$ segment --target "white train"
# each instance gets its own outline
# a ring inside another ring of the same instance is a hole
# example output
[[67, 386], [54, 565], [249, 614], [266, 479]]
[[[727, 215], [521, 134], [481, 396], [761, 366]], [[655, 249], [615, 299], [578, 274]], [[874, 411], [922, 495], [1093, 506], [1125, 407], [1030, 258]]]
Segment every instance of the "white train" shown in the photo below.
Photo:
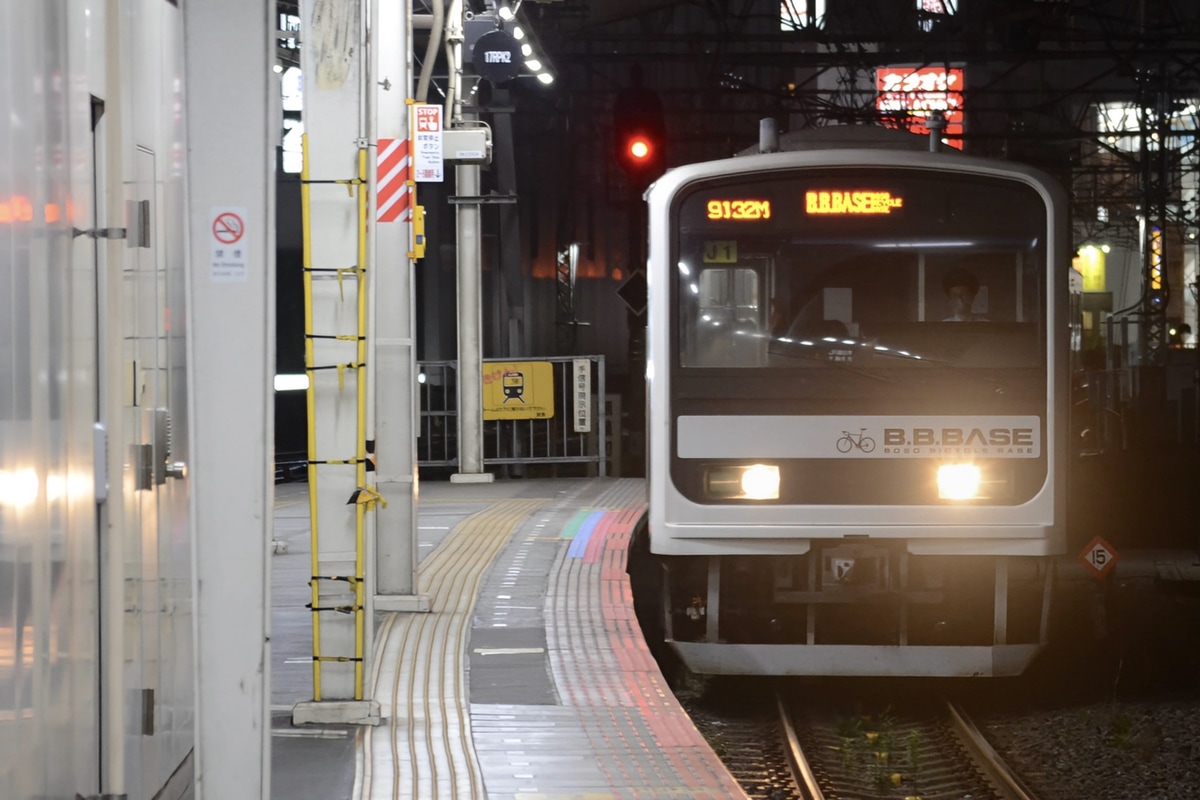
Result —
[[4, 81], [0, 81], [0, 306], [0, 717], [0, 793], [5, 799], [182, 796], [191, 777], [195, 724], [191, 549], [187, 478], [172, 465], [190, 460], [186, 406], [182, 96], [183, 26], [179, 5], [159, 0], [124, 0], [110, 3], [5, 2], [0, 17]]
[[1046, 642], [1056, 556], [1065, 552], [1064, 504], [1067, 415], [1069, 236], [1065, 194], [1049, 177], [1024, 166], [932, 151], [913, 135], [922, 151], [852, 145], [856, 129], [834, 130], [841, 147], [759, 153], [672, 169], [648, 190], [648, 432], [649, 550], [661, 562], [665, 639], [692, 672], [714, 674], [890, 676], [998, 676], [1022, 673]]

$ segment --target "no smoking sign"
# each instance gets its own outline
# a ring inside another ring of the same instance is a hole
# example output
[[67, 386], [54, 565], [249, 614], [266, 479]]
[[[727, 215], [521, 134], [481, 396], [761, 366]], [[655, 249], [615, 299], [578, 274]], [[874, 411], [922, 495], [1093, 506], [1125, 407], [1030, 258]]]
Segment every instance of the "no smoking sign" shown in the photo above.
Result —
[[1119, 559], [1119, 555], [1114, 547], [1099, 536], [1095, 536], [1086, 546], [1079, 556], [1080, 562], [1092, 572], [1095, 577], [1099, 578], [1104, 576], [1113, 569]]
[[217, 214], [212, 226], [213, 237], [222, 244], [234, 244], [240, 240], [244, 232], [244, 224], [242, 216], [229, 210]]
[[247, 233], [247, 209], [243, 207], [232, 207], [222, 206], [209, 208], [210, 230], [209, 242], [210, 262], [209, 272], [212, 283], [246, 283], [249, 275], [248, 255], [245, 238]]

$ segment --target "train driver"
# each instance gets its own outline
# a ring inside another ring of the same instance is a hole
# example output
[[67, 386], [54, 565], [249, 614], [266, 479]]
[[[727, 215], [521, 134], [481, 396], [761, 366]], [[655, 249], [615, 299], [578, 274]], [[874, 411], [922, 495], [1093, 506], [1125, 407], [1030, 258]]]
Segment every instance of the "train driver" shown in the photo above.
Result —
[[961, 268], [954, 268], [943, 275], [942, 284], [951, 312], [943, 321], [986, 321], [985, 317], [973, 313], [972, 308], [980, 287], [978, 278], [970, 272]]

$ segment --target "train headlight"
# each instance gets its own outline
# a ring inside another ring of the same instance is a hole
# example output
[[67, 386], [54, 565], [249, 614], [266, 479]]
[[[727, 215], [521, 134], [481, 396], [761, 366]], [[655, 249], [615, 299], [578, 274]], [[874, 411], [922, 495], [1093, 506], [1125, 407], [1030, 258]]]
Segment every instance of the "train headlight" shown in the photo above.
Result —
[[780, 482], [779, 467], [772, 465], [756, 464], [745, 468], [741, 478], [741, 487], [746, 498], [762, 500], [767, 499], [778, 499], [779, 495]]
[[968, 500], [978, 498], [982, 484], [980, 467], [972, 464], [945, 464], [938, 467], [937, 480], [939, 498], [947, 500]]
[[712, 496], [729, 499], [771, 500], [779, 498], [780, 478], [779, 468], [775, 465], [755, 464], [744, 466], [722, 466], [709, 468], [705, 473], [705, 491]]

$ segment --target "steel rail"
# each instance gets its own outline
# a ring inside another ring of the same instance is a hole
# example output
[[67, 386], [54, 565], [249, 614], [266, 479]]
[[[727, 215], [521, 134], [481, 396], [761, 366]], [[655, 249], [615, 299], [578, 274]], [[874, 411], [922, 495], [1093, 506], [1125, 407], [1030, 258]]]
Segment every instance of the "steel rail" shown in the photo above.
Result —
[[776, 701], [780, 722], [780, 726], [783, 732], [786, 758], [791, 768], [793, 780], [807, 800], [826, 800], [810, 765], [802, 750], [789, 713], [781, 697], [777, 696]]
[[972, 757], [991, 783], [1010, 800], [1037, 800], [1035, 795], [994, 749], [983, 734], [974, 723], [956, 703], [948, 700], [947, 705], [948, 712], [961, 739], [967, 746]]

